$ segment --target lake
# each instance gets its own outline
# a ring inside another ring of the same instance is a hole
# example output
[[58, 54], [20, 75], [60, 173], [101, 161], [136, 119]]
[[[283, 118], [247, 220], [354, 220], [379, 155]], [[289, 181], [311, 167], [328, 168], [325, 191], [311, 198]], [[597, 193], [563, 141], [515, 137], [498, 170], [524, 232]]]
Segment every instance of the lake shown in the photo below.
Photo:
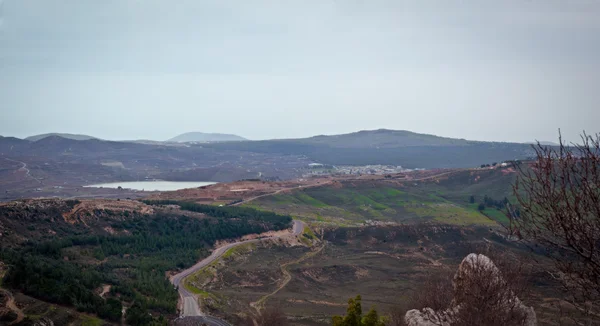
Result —
[[130, 182], [118, 182], [97, 184], [85, 186], [86, 187], [118, 188], [119, 187], [126, 189], [140, 190], [151, 191], [173, 191], [182, 189], [193, 188], [215, 184], [217, 182], [210, 182], [196, 181], [190, 182], [168, 181], [132, 181]]

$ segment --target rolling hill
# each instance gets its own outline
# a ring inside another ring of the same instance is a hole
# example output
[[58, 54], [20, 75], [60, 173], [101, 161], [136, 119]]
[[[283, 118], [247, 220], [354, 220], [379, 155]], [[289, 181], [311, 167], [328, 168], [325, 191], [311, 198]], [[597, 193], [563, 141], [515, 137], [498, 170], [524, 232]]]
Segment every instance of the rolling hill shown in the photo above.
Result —
[[[283, 212], [304, 218], [313, 222], [331, 225], [361, 223], [368, 220], [377, 221], [391, 221], [405, 224], [420, 223], [427, 221], [451, 225], [494, 225], [498, 222], [505, 223], [507, 219], [497, 206], [487, 204], [483, 212], [476, 208], [486, 197], [500, 202], [506, 198], [515, 201], [512, 186], [517, 175], [516, 169], [511, 167], [492, 169], [456, 169], [451, 172], [439, 173], [438, 177], [419, 181], [415, 179], [409, 180], [388, 178], [384, 179], [361, 179], [343, 180], [323, 185], [276, 194], [259, 198], [245, 205], [264, 210]], [[469, 202], [472, 195], [473, 201]]]
[[325, 136], [327, 135], [321, 135], [303, 139], [291, 140], [309, 144], [324, 144], [332, 147], [347, 148], [366, 148], [370, 147], [377, 148], [392, 148], [414, 146], [461, 146], [469, 144], [468, 140], [443, 137], [427, 134], [422, 134], [404, 130], [400, 130], [378, 129], [379, 130], [366, 130], [345, 134]]
[[531, 145], [515, 143], [471, 141], [467, 140], [448, 138], [405, 131], [380, 129], [332, 136], [318, 136], [300, 139], [271, 140], [208, 144], [204, 147], [211, 147], [217, 149], [242, 150], [263, 153], [277, 153], [291, 155], [303, 155], [321, 163], [336, 165], [368, 165], [372, 164], [395, 165], [400, 165], [407, 168], [447, 168], [472, 167], [488, 163], [527, 158], [532, 155]]
[[184, 133], [168, 140], [170, 142], [220, 142], [243, 141], [248, 140], [243, 137], [231, 134], [212, 133], [194, 132], [187, 132], [189, 133]]
[[25, 140], [28, 140], [34, 142], [45, 138], [54, 136], [75, 140], [82, 140], [99, 139], [97, 138], [92, 136], [80, 134], [58, 133], [48, 133], [44, 134], [35, 135], [25, 138]]

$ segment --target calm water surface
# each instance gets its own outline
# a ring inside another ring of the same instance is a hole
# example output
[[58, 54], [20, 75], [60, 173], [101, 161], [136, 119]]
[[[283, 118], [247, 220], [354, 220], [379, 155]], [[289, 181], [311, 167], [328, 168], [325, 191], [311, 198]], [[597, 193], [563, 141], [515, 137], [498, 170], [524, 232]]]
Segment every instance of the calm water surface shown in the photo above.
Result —
[[119, 186], [125, 189], [141, 190], [150, 191], [172, 191], [189, 188], [195, 188], [209, 185], [216, 184], [216, 182], [206, 182], [200, 181], [190, 182], [168, 181], [134, 181], [130, 182], [122, 182], [106, 183], [84, 186], [87, 187], [119, 188]]

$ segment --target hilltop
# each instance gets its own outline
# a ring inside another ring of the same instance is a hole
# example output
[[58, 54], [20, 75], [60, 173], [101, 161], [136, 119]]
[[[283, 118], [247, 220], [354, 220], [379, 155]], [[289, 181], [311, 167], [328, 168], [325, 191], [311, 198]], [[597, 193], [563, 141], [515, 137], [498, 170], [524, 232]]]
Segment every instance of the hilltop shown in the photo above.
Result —
[[175, 137], [168, 140], [168, 142], [218, 142], [241, 141], [246, 141], [247, 139], [237, 135], [229, 134], [214, 133], [192, 132], [188, 132], [179, 135]]
[[506, 160], [523, 159], [532, 155], [531, 145], [516, 143], [473, 141], [442, 137], [405, 131], [380, 129], [339, 135], [309, 137], [311, 138], [236, 142], [208, 144], [204, 147], [211, 147], [217, 149], [242, 150], [263, 153], [274, 153], [306, 156], [317, 162], [334, 165], [372, 165], [376, 164], [391, 165], [398, 165], [408, 168], [448, 168], [471, 167], [488, 162], [500, 162]]
[[80, 134], [58, 133], [45, 133], [47, 134], [42, 134], [30, 136], [24, 139], [26, 140], [34, 142], [48, 137], [54, 137], [52, 136], [60, 137], [68, 139], [77, 140], [82, 140], [99, 139], [97, 138], [92, 136]]
[[405, 130], [399, 130], [379, 129], [377, 130], [364, 130], [351, 133], [336, 135], [322, 135], [301, 139], [294, 139], [297, 141], [313, 144], [325, 144], [332, 147], [345, 148], [363, 148], [367, 147], [384, 148], [392, 148], [414, 146], [462, 146], [471, 143], [464, 139], [458, 139], [438, 136], [434, 135], [417, 133]]

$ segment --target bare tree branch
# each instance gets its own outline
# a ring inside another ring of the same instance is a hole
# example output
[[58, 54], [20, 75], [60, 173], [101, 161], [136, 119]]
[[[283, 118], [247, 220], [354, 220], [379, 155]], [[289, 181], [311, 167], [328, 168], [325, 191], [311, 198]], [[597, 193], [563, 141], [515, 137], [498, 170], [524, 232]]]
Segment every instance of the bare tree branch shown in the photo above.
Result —
[[543, 246], [548, 256], [554, 260], [558, 273], [558, 277], [568, 294], [567, 300], [584, 313], [592, 316], [599, 314], [600, 300], [600, 135], [591, 136], [584, 133], [581, 137], [581, 143], [566, 145], [561, 136], [558, 148], [537, 144], [534, 148], [536, 155], [535, 161], [519, 168], [519, 176], [513, 188], [518, 201], [519, 215], [509, 209], [510, 227], [509, 235], [519, 235], [525, 241]]

